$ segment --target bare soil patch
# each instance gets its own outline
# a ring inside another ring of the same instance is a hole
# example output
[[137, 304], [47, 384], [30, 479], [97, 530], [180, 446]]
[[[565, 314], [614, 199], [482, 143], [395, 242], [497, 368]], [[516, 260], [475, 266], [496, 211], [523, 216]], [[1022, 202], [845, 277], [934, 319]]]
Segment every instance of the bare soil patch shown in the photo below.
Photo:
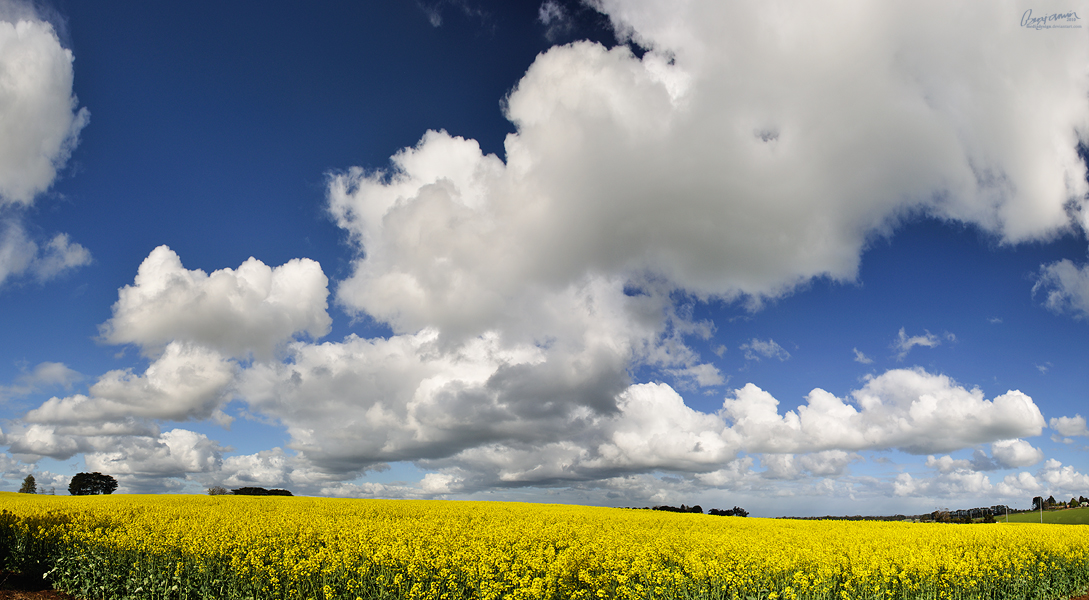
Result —
[[25, 575], [6, 571], [1, 571], [0, 576], [0, 600], [76, 600], [72, 595], [51, 589], [48, 583], [39, 577]]

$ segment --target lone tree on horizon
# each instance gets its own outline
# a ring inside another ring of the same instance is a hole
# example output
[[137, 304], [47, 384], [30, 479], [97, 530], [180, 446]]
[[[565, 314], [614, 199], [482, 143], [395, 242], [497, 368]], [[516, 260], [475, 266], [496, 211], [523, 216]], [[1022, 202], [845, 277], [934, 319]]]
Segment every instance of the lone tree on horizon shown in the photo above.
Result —
[[19, 493], [24, 493], [35, 494], [37, 491], [36, 481], [32, 474], [28, 474], [24, 480], [22, 486], [19, 490]]
[[116, 489], [118, 485], [117, 481], [111, 476], [102, 474], [98, 472], [90, 473], [81, 472], [74, 476], [71, 481], [68, 488], [71, 495], [85, 495], [112, 494]]

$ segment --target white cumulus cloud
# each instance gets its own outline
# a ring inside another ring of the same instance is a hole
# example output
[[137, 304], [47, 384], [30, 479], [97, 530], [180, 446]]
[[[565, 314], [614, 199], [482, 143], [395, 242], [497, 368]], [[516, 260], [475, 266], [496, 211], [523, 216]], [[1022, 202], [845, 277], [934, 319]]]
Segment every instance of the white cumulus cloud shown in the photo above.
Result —
[[913, 454], [944, 452], [1017, 437], [1039, 435], [1045, 422], [1040, 411], [1029, 397], [1016, 390], [987, 401], [978, 389], [967, 390], [943, 375], [933, 375], [919, 369], [898, 369], [868, 379], [864, 387], [851, 393], [852, 403], [818, 388], [810, 392], [804, 405], [783, 414], [778, 413], [779, 401], [753, 384], [742, 387], [724, 402], [723, 414], [735, 423], [732, 430], [743, 437], [747, 451], [791, 453], [834, 449], [851, 450], [895, 448]]
[[177, 477], [192, 473], [201, 473], [219, 469], [222, 459], [221, 455], [224, 450], [220, 445], [203, 434], [183, 429], [174, 429], [162, 433], [158, 438], [142, 437], [131, 437], [120, 440], [110, 450], [87, 453], [84, 457], [89, 470], [122, 475], [131, 475], [151, 477]]
[[62, 363], [54, 362], [43, 362], [18, 377], [15, 384], [8, 386], [0, 386], [0, 400], [4, 400], [9, 398], [26, 396], [34, 392], [52, 387], [62, 387], [67, 390], [71, 388], [73, 384], [83, 379], [83, 375]]
[[[335, 300], [345, 311], [390, 325], [392, 336], [315, 342], [330, 331], [327, 280], [318, 263], [300, 258], [274, 269], [252, 258], [236, 269], [188, 270], [166, 246], [155, 249], [141, 265], [133, 285], [122, 288], [101, 339], [140, 347], [162, 371], [108, 373], [86, 394], [50, 400], [7, 433], [13, 452], [64, 457], [86, 448], [103, 453], [103, 429], [148, 426], [122, 419], [120, 405], [151, 421], [212, 417], [230, 390], [254, 413], [283, 425], [290, 439], [286, 449], [222, 459], [223, 483], [288, 482], [361, 494], [369, 491], [339, 485], [392, 461], [412, 461], [432, 471], [417, 488], [431, 494], [500, 487], [581, 485], [662, 495], [658, 472], [696, 474], [682, 484], [743, 488], [774, 478], [838, 476], [861, 450], [940, 454], [991, 444], [995, 463], [1023, 465], [1039, 452], [1021, 439], [1041, 434], [1045, 419], [1029, 396], [1013, 390], [993, 398], [921, 369], [886, 370], [843, 397], [815, 388], [797, 409], [781, 411], [778, 400], [752, 383], [733, 391], [716, 413], [694, 410], [671, 385], [631, 381], [644, 366], [702, 386], [721, 385], [723, 376], [684, 341], [711, 331], [678, 308], [677, 297], [744, 302], [753, 310], [816, 279], [855, 281], [862, 252], [875, 237], [891, 234], [906, 215], [926, 215], [973, 225], [1007, 243], [1047, 239], [1072, 228], [1071, 215], [1085, 215], [1086, 170], [1075, 148], [1089, 136], [1089, 40], [1082, 35], [1041, 35], [1017, 27], [1018, 10], [998, 10], [988, 1], [963, 2], [955, 12], [937, 1], [863, 6], [820, 0], [783, 11], [775, 4], [644, 0], [594, 0], [622, 38], [635, 40], [647, 53], [578, 41], [539, 54], [503, 103], [515, 131], [505, 139], [503, 158], [482, 152], [477, 141], [433, 130], [393, 156], [388, 171], [353, 167], [328, 176], [328, 211], [355, 244], [350, 275], [336, 286]], [[897, 480], [903, 495], [987, 492], [991, 483], [977, 470], [950, 464], [932, 480]], [[747, 358], [790, 358], [778, 343], [753, 338], [741, 347]], [[936, 335], [909, 336], [901, 329], [898, 351], [941, 343]], [[186, 474], [156, 445], [143, 462]], [[176, 463], [198, 468], [216, 454], [211, 449]], [[758, 454], [767, 471], [754, 475], [750, 454]], [[545, 2], [541, 21], [559, 19]], [[207, 378], [186, 380], [183, 366]]]
[[1028, 441], [1017, 439], [997, 441], [991, 445], [993, 457], [997, 464], [1003, 468], [1014, 468], [1031, 466], [1040, 462], [1045, 458], [1042, 450], [1032, 446]]
[[0, 233], [0, 283], [25, 275], [41, 283], [51, 280], [73, 269], [89, 264], [91, 260], [90, 252], [78, 243], [71, 242], [66, 234], [58, 234], [48, 241], [41, 245], [30, 238], [21, 223], [16, 220], [10, 220], [0, 225], [3, 229]]
[[[853, 282], [868, 241], [892, 233], [905, 215], [922, 214], [975, 225], [1006, 243], [1049, 238], [1069, 229], [1089, 190], [1076, 148], [1089, 132], [1089, 41], [1080, 35], [1044, 38], [1017, 26], [1017, 14], [973, 1], [951, 12], [937, 2], [862, 7], [822, 0], [785, 12], [767, 4], [603, 0], [592, 5], [610, 18], [619, 35], [649, 50], [643, 55], [583, 41], [555, 47], [538, 56], [504, 102], [515, 131], [504, 142], [504, 157], [483, 154], [477, 141], [433, 130], [393, 156], [389, 170], [351, 168], [328, 177], [328, 210], [357, 246], [350, 276], [336, 288], [336, 301], [347, 310], [391, 325], [393, 338], [292, 346], [293, 363], [258, 365], [245, 373], [240, 391], [255, 407], [286, 423], [295, 449], [322, 469], [346, 473], [393, 460], [423, 460], [465, 486], [572, 480], [657, 468], [718, 469], [736, 453], [790, 454], [894, 448], [924, 456], [1038, 435], [1045, 421], [1031, 398], [1014, 390], [989, 400], [943, 376], [916, 370], [889, 370], [843, 399], [817, 388], [796, 411], [779, 412], [777, 400], [751, 383], [734, 392], [716, 416], [691, 411], [672, 387], [630, 385], [630, 372], [647, 365], [690, 382], [713, 384], [722, 376], [669, 331], [686, 321], [671, 295], [744, 301], [753, 309], [818, 277]], [[651, 406], [677, 428], [677, 446], [653, 436], [636, 439], [643, 407]], [[901, 353], [954, 340], [950, 334], [909, 336], [902, 329], [896, 348]], [[786, 359], [790, 354], [771, 340], [752, 339], [741, 348], [749, 357]], [[997, 447], [1012, 464], [1029, 460], [1021, 446]]]
[[36, 240], [27, 234], [20, 209], [31, 205], [38, 195], [50, 188], [78, 142], [78, 134], [88, 122], [89, 114], [86, 108], [77, 110], [78, 102], [73, 92], [73, 54], [63, 47], [52, 25], [38, 17], [32, 5], [13, 2], [0, 2], [0, 152], [0, 284], [23, 275], [42, 283], [90, 262], [90, 253], [80, 244], [70, 242], [66, 234], [58, 234], [47, 240]]
[[236, 269], [221, 269], [208, 274], [201, 270], [185, 270], [178, 255], [164, 245], [152, 251], [140, 266], [133, 285], [123, 287], [113, 308], [113, 317], [100, 327], [102, 340], [115, 344], [134, 343], [153, 356], [171, 341], [187, 341], [208, 346], [229, 356], [244, 357], [251, 354], [267, 359], [296, 334], [303, 332], [317, 339], [329, 332], [331, 325], [326, 303], [328, 281], [319, 264], [309, 259], [295, 259], [278, 267], [269, 267], [252, 257]]
[[904, 497], [936, 497], [947, 498], [970, 497], [977, 498], [992, 491], [995, 487], [984, 473], [968, 470], [954, 470], [948, 472], [944, 472], [932, 477], [917, 478], [908, 473], [903, 473], [897, 476], [894, 482], [894, 495]]
[[0, 147], [0, 208], [7, 204], [30, 204], [36, 195], [50, 187], [56, 177], [57, 169], [64, 165], [78, 140], [78, 134], [88, 121], [89, 113], [85, 108], [77, 110], [78, 102], [72, 90], [73, 78], [73, 54], [62, 46], [51, 24], [26, 14], [15, 17], [4, 15], [6, 5], [0, 5], [0, 139], [4, 140]]
[[1043, 466], [1035, 475], [1025, 472], [1006, 476], [999, 486], [999, 491], [1005, 496], [1018, 496], [1030, 493], [1034, 494], [1053, 495], [1061, 499], [1072, 495], [1077, 496], [1089, 493], [1089, 475], [1080, 472], [1071, 465], [1064, 465], [1056, 459], [1048, 459]]
[[1079, 436], [1089, 436], [1089, 430], [1086, 425], [1086, 419], [1077, 413], [1074, 417], [1068, 417], [1064, 416], [1050, 419], [1049, 423], [1049, 427], [1057, 432], [1061, 435], [1070, 437]]
[[1071, 465], [1064, 465], [1056, 459], [1048, 459], [1038, 476], [1054, 494], [1065, 496], [1069, 494], [1083, 495], [1089, 491], [1089, 475], [1080, 472]]
[[31, 423], [90, 426], [97, 424], [123, 422], [131, 418], [181, 421], [214, 418], [223, 421], [225, 417], [218, 410], [229, 398], [230, 387], [234, 381], [237, 366], [212, 350], [186, 343], [172, 342], [141, 376], [126, 370], [114, 370], [103, 375], [89, 390], [89, 395], [79, 394], [62, 398], [54, 397], [27, 413], [25, 420]]

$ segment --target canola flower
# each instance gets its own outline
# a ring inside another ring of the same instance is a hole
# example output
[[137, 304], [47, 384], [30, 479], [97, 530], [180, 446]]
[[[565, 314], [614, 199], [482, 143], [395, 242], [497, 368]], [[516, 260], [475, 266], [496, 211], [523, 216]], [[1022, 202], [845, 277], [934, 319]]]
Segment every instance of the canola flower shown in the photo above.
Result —
[[524, 599], [870, 599], [1061, 599], [1089, 588], [1089, 538], [1081, 527], [1041, 525], [958, 525], [825, 521], [789, 521], [574, 506], [479, 502], [361, 500], [277, 497], [137, 496], [55, 497], [0, 493], [0, 558], [5, 568], [44, 573], [57, 587], [85, 598], [354, 599], [473, 600]]

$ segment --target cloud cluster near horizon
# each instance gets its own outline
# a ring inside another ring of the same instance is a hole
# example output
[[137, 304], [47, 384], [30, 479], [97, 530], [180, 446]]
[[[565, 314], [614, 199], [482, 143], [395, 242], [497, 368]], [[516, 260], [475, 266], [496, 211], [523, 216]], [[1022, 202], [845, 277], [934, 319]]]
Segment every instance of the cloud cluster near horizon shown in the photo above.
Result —
[[[939, 3], [864, 7], [819, 1], [785, 13], [769, 5], [596, 0], [619, 34], [647, 52], [580, 41], [539, 55], [503, 103], [516, 131], [505, 139], [505, 156], [485, 155], [474, 140], [435, 130], [393, 156], [388, 171], [356, 167], [328, 176], [328, 210], [353, 244], [351, 275], [335, 284], [333, 300], [345, 312], [389, 325], [391, 336], [320, 341], [330, 330], [328, 279], [317, 262], [301, 258], [273, 268], [255, 259], [210, 274], [186, 268], [170, 248], [158, 247], [141, 263], [133, 285], [124, 287], [100, 335], [111, 344], [134, 344], [152, 363], [142, 374], [122, 369], [101, 375], [87, 393], [52, 398], [3, 432], [12, 452], [25, 460], [85, 454], [88, 464], [119, 473], [129, 490], [145, 489], [158, 477], [285, 486], [324, 493], [434, 496], [524, 486], [587, 486], [653, 498], [662, 473], [680, 475], [687, 486], [751, 490], [771, 480], [834, 484], [865, 451], [936, 455], [978, 447], [979, 460], [929, 459], [933, 480], [898, 477], [885, 482], [889, 493], [907, 496], [975, 489], [1028, 490], [1034, 485], [1079, 485], [1086, 476], [1049, 461], [1037, 476], [1023, 471], [994, 486], [985, 471], [1032, 467], [1045, 456], [1025, 438], [1041, 435], [1046, 421], [1031, 397], [1014, 390], [990, 399], [942, 374], [908, 368], [879, 373], [843, 397], [815, 387], [796, 410], [780, 410], [778, 400], [752, 382], [727, 393], [717, 413], [693, 410], [677, 390], [717, 387], [726, 380], [690, 343], [715, 329], [678, 307], [674, 294], [761, 306], [817, 278], [853, 282], [866, 246], [912, 216], [925, 215], [975, 226], [1006, 243], [1043, 240], [1086, 224], [1086, 168], [1075, 148], [1089, 138], [1089, 42], [1082, 36], [1042, 37], [1017, 29], [1015, 18], [982, 1], [941, 19], [931, 18]], [[202, 433], [159, 425], [209, 419], [228, 425], [224, 407], [233, 400], [287, 430], [289, 446], [224, 459], [225, 448]], [[401, 460], [432, 471], [414, 487], [359, 486], [350, 481]], [[1060, 290], [1048, 306], [1082, 312], [1075, 291], [1083, 273], [1052, 265], [1041, 279]], [[737, 345], [748, 360], [791, 358], [774, 340], [753, 338]], [[909, 336], [901, 328], [895, 348], [902, 360], [913, 347], [940, 344], [936, 335]], [[632, 373], [646, 366], [674, 375], [677, 385], [633, 381]], [[1075, 429], [1061, 420], [1051, 425], [1064, 435]]]

